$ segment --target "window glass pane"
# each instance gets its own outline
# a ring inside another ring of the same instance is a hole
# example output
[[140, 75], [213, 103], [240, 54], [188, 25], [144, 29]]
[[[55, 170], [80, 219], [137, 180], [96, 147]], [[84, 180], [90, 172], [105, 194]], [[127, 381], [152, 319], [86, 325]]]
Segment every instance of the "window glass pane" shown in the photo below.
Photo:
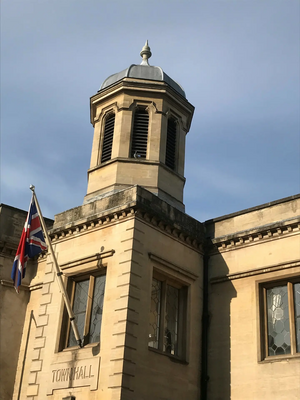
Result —
[[288, 304], [288, 300], [287, 285], [272, 288], [267, 290], [267, 297], [268, 319], [268, 355], [273, 356], [271, 355], [291, 354], [290, 337], [289, 314]]
[[158, 349], [159, 339], [160, 317], [161, 307], [161, 292], [162, 282], [155, 279], [153, 279], [152, 283], [151, 302], [150, 315], [149, 336], [148, 345], [153, 348]]
[[91, 317], [90, 327], [89, 334], [90, 332], [89, 339], [89, 343], [99, 342], [100, 340], [101, 325], [102, 321], [103, 307], [104, 294], [105, 288], [105, 284], [106, 276], [102, 275], [95, 278], [95, 283], [93, 299]]
[[165, 324], [164, 347], [164, 351], [170, 354], [177, 355], [178, 351], [177, 346], [178, 327], [179, 301], [179, 289], [176, 288], [169, 285], [167, 285], [166, 300], [166, 307]]
[[295, 314], [295, 322], [297, 346], [297, 352], [300, 352], [300, 283], [298, 283], [294, 285], [294, 294]]
[[[87, 301], [89, 285], [89, 279], [81, 282], [76, 282], [75, 287], [74, 301], [73, 306], [73, 310], [75, 317], [75, 321], [77, 325], [78, 331], [81, 338], [83, 337], [85, 320], [86, 309], [87, 305]], [[77, 343], [71, 326], [70, 328], [70, 332], [68, 344], [69, 347], [77, 345]]]

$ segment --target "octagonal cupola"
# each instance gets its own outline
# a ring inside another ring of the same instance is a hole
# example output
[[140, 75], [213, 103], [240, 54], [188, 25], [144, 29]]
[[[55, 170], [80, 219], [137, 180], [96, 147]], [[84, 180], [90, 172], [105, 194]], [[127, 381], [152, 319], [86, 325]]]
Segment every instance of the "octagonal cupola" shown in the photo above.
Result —
[[126, 77], [131, 78], [141, 79], [164, 82], [168, 84], [176, 91], [184, 97], [186, 97], [183, 88], [163, 71], [161, 67], [155, 66], [151, 66], [148, 61], [152, 54], [149, 45], [147, 40], [145, 45], [140, 53], [143, 59], [140, 65], [132, 64], [126, 69], [118, 73], [111, 75], [101, 84], [100, 91], [112, 85], [122, 79]]
[[88, 186], [84, 204], [133, 185], [140, 185], [182, 211], [184, 211], [183, 197], [184, 179], [185, 137], [190, 128], [194, 107], [187, 101], [183, 88], [166, 74], [160, 67], [150, 66], [148, 61], [151, 56], [151, 51], [147, 41], [140, 54], [143, 59], [141, 65], [132, 65], [128, 68], [107, 78], [103, 83], [99, 91], [90, 99], [91, 121], [94, 127], [94, 135], [90, 168], [88, 172]]

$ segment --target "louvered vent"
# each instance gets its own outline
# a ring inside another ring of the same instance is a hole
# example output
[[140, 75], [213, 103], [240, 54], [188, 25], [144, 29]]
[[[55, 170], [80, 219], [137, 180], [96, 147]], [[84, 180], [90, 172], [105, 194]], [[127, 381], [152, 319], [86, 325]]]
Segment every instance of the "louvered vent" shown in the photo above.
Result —
[[131, 152], [131, 157], [138, 158], [146, 158], [147, 153], [148, 131], [149, 119], [149, 115], [146, 110], [140, 109], [135, 111], [134, 121], [132, 141]]
[[110, 114], [106, 119], [105, 121], [104, 134], [103, 142], [101, 159], [101, 163], [102, 163], [111, 159], [112, 148], [113, 140], [114, 129], [115, 119], [115, 114]]
[[175, 170], [175, 166], [176, 144], [176, 122], [173, 118], [168, 120], [167, 132], [166, 151], [165, 164], [170, 168], [174, 170]]

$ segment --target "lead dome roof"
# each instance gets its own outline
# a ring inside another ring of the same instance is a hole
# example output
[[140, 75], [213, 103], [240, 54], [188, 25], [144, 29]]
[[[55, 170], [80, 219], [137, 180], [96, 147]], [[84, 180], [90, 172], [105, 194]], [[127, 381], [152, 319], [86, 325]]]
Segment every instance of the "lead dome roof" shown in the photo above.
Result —
[[100, 91], [106, 88], [127, 77], [131, 78], [148, 80], [159, 81], [165, 82], [177, 92], [184, 97], [186, 97], [185, 93], [182, 87], [165, 73], [160, 67], [154, 66], [149, 66], [148, 60], [152, 54], [148, 45], [148, 40], [140, 53], [143, 58], [142, 64], [138, 65], [132, 64], [126, 69], [118, 73], [116, 73], [108, 77], [102, 84], [99, 90]]

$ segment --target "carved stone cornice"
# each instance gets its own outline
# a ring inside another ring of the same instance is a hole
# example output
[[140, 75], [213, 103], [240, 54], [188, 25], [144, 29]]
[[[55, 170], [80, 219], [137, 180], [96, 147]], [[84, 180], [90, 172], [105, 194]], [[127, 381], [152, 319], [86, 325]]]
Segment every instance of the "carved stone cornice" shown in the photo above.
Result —
[[3, 256], [10, 257], [14, 257], [16, 253], [18, 246], [17, 244], [13, 244], [6, 242], [1, 241], [0, 244], [0, 255]]
[[52, 242], [68, 240], [75, 236], [87, 234], [92, 230], [98, 230], [134, 218], [138, 218], [148, 224], [190, 247], [197, 250], [199, 252], [203, 252], [203, 245], [205, 241], [204, 227], [203, 224], [161, 199], [141, 186], [135, 185], [91, 202], [64, 212], [55, 216], [54, 228], [49, 232]]
[[153, 214], [147, 210], [147, 211], [141, 210], [143, 209], [138, 209], [136, 215], [145, 222], [168, 235], [190, 247], [202, 253], [203, 253], [203, 241], [190, 233], [192, 232], [187, 232], [184, 228], [172, 223], [171, 221], [167, 221], [163, 219], [160, 219], [154, 212]]
[[[14, 289], [14, 285], [12, 280], [1, 279], [0, 284], [3, 286], [8, 287]], [[19, 290], [24, 290], [29, 291], [29, 286], [25, 284], [21, 284], [19, 287]]]
[[233, 234], [211, 239], [208, 247], [210, 253], [219, 252], [230, 251], [245, 247], [245, 246], [254, 245], [264, 241], [276, 240], [282, 238], [292, 235], [300, 233], [300, 216], [295, 218], [289, 219], [258, 227], [248, 230], [237, 232]]
[[50, 237], [53, 243], [54, 242], [65, 240], [70, 238], [75, 235], [87, 233], [92, 230], [97, 229], [114, 224], [135, 216], [141, 219], [145, 222], [159, 230], [171, 236], [175, 239], [182, 242], [198, 251], [203, 252], [203, 241], [198, 238], [177, 224], [169, 220], [161, 218], [154, 212], [152, 213], [141, 208], [136, 205], [134, 206], [116, 211], [110, 213], [106, 212], [101, 215], [99, 215], [95, 218], [78, 221], [72, 225], [50, 231]]
[[91, 230], [98, 229], [107, 225], [110, 225], [122, 220], [130, 218], [134, 216], [136, 211], [134, 207], [130, 207], [109, 213], [111, 212], [104, 212], [96, 216], [89, 218], [82, 219], [66, 226], [61, 228], [51, 230], [49, 233], [52, 243], [60, 240], [67, 239], [74, 235], [77, 235], [82, 233], [86, 233]]

